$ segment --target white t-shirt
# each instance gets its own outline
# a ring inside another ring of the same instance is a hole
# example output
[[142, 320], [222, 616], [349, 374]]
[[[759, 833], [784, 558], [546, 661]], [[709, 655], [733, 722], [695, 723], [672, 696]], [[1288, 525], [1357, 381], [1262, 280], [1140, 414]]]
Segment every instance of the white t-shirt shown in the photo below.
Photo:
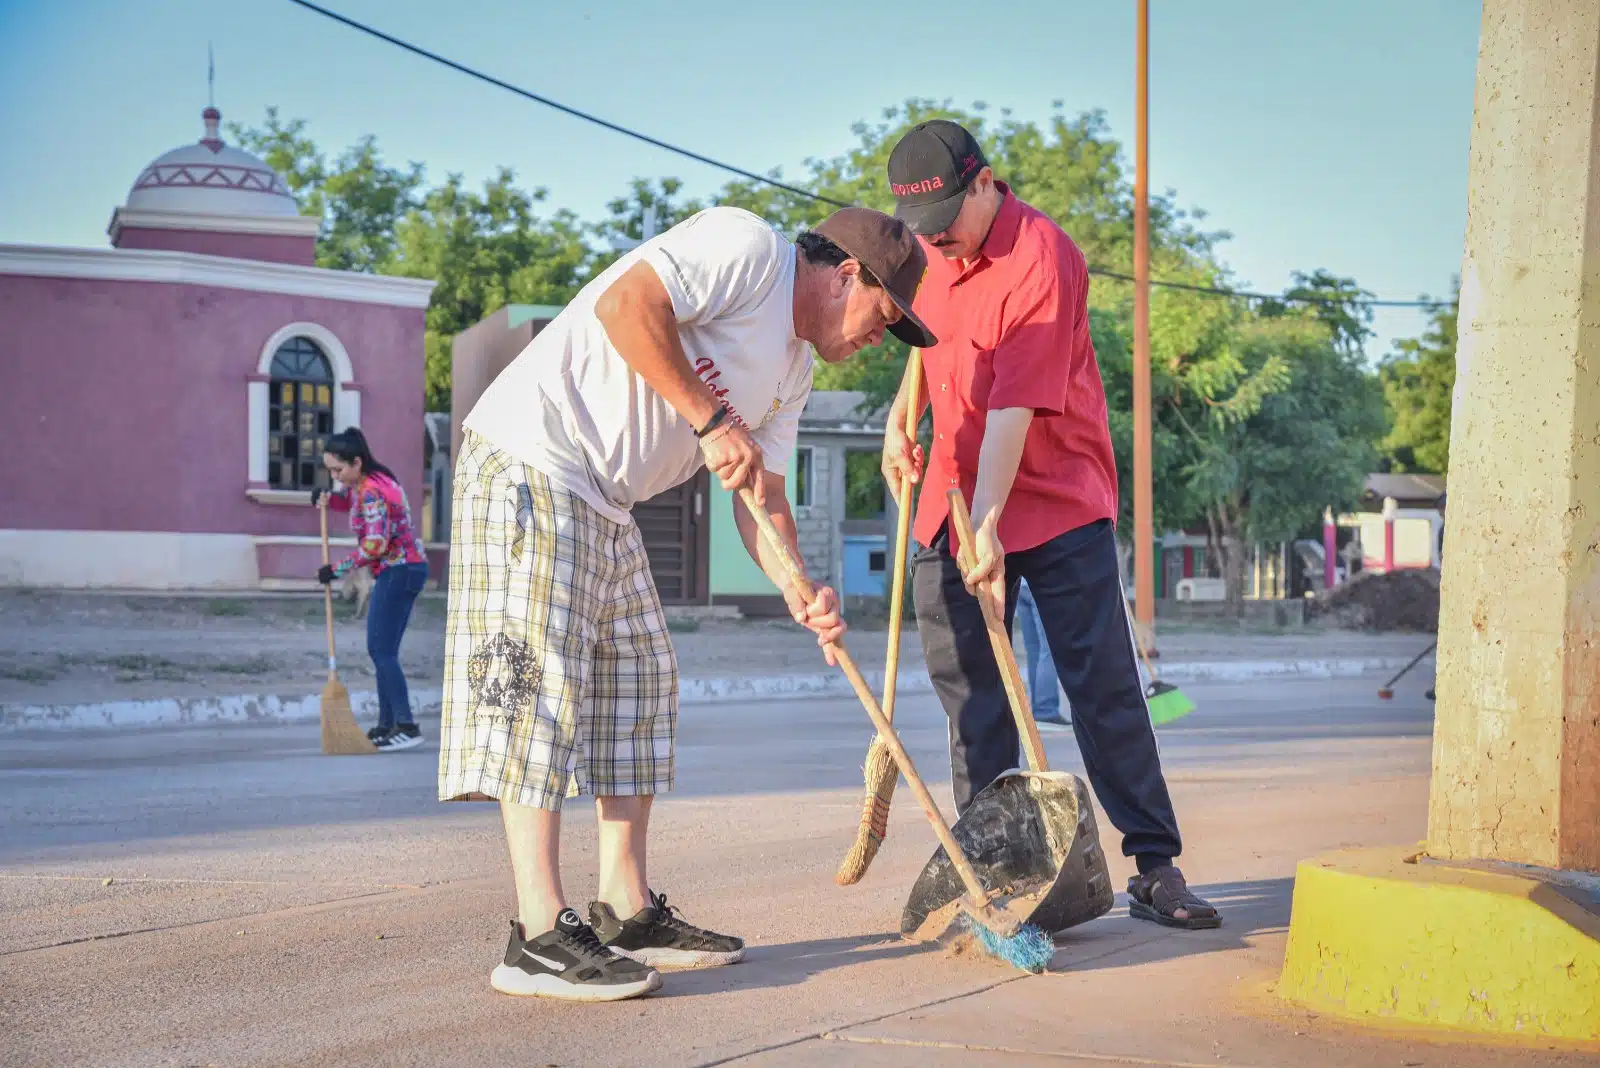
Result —
[[768, 470], [784, 472], [795, 447], [799, 421], [812, 384], [812, 346], [795, 336], [793, 312], [796, 249], [756, 215], [738, 208], [717, 207], [702, 211], [627, 254], [584, 287], [489, 386], [463, 425], [578, 495], [605, 516], [626, 524], [633, 505], [687, 480], [704, 464], [694, 428], [621, 359], [594, 312], [596, 301], [609, 285], [641, 259], [653, 268], [671, 298], [682, 343], [691, 366], [752, 432]]

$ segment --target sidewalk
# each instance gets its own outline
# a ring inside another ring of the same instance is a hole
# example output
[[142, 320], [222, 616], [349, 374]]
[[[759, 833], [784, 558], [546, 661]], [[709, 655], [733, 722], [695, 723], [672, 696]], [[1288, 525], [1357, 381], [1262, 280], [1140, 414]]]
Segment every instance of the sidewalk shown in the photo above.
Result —
[[[312, 599], [184, 599], [0, 593], [0, 730], [166, 726], [227, 722], [297, 722], [316, 718], [327, 667], [320, 604]], [[1428, 637], [1306, 630], [1274, 633], [1173, 628], [1161, 631], [1157, 671], [1170, 681], [1300, 677], [1342, 677], [1396, 670], [1427, 644]], [[673, 623], [684, 703], [850, 694], [844, 675], [827, 666], [811, 637], [786, 620], [707, 621]], [[443, 603], [436, 598], [419, 600], [401, 655], [418, 713], [436, 710], [443, 665]], [[371, 668], [365, 654], [364, 622], [342, 618], [336, 627], [341, 679], [350, 690], [357, 714], [376, 717]], [[849, 634], [846, 645], [876, 690], [882, 687], [887, 632], [861, 625]], [[910, 626], [902, 634], [899, 688], [904, 694], [929, 692], [919, 637]]]

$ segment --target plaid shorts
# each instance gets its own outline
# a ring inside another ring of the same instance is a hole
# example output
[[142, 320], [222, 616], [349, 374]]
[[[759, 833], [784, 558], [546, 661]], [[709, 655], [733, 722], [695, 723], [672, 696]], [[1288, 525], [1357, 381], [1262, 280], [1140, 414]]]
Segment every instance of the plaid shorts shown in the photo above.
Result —
[[440, 800], [496, 799], [558, 811], [568, 795], [647, 795], [672, 789], [678, 692], [677, 664], [639, 529], [604, 517], [577, 496], [468, 430], [454, 476], [439, 780]]

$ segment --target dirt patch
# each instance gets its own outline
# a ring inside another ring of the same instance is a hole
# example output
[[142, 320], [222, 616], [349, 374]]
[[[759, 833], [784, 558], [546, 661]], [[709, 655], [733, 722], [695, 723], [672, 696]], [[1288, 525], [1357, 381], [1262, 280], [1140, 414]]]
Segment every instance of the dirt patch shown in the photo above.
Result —
[[1314, 615], [1319, 621], [1339, 627], [1372, 631], [1436, 632], [1438, 626], [1440, 573], [1434, 569], [1406, 569], [1388, 573], [1363, 572], [1347, 583], [1320, 594], [1308, 605], [1308, 615]]

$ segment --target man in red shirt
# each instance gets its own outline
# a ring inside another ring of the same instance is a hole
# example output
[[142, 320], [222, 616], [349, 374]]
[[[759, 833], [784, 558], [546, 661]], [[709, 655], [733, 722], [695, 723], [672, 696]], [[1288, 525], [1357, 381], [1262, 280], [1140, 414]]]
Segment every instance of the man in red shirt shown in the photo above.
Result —
[[[1132, 642], [1113, 529], [1118, 492], [1105, 397], [1089, 331], [1087, 265], [1081, 250], [1049, 217], [1019, 200], [993, 173], [972, 134], [956, 123], [936, 119], [911, 129], [895, 147], [887, 168], [898, 211], [931, 252], [914, 310], [941, 341], [922, 353], [927, 386], [916, 402], [933, 406], [934, 440], [925, 472], [922, 451], [905, 433], [906, 384], [889, 414], [882, 469], [891, 488], [908, 472], [922, 485], [915, 522], [914, 600], [930, 678], [951, 721], [952, 780], [959, 813], [988, 782], [1020, 764], [1019, 741], [976, 597], [1003, 604], [1009, 628], [1021, 577], [1029, 583], [1066, 696], [1090, 783], [1139, 870], [1128, 886], [1132, 914], [1172, 927], [1218, 927], [1218, 912], [1189, 891], [1174, 862], [1182, 843], [1160, 762]], [[957, 485], [969, 501], [975, 527], [975, 566], [964, 574], [955, 561], [945, 495]]]

